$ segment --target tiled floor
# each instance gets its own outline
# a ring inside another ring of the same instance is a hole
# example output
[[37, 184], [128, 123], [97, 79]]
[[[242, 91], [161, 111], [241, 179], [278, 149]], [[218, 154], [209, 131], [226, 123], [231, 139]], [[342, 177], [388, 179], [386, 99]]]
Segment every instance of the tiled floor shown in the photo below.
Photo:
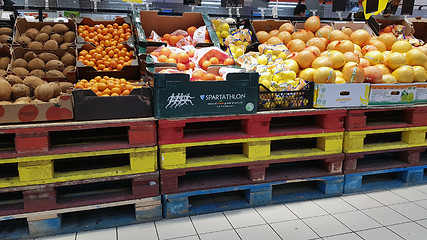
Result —
[[427, 185], [344, 196], [339, 197], [245, 209], [168, 220], [116, 228], [65, 235], [42, 239], [61, 240], [129, 240], [135, 239], [152, 240], [250, 240], [273, 240], [277, 239], [304, 240], [314, 239], [335, 240], [374, 240], [381, 239], [392, 240], [396, 239], [417, 240], [427, 240]]

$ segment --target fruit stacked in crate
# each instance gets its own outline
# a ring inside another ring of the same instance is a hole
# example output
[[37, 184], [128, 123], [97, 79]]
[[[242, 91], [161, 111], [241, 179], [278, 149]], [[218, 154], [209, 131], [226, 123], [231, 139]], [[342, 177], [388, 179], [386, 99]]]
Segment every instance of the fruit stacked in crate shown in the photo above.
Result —
[[425, 106], [421, 105], [408, 105], [404, 107], [372, 107], [365, 109], [349, 109], [346, 121], [346, 131], [344, 134], [344, 139], [343, 150], [346, 155], [344, 163], [345, 182], [344, 193], [349, 193], [374, 190], [420, 184], [425, 182], [424, 173], [427, 168], [425, 157], [427, 146], [425, 139], [427, 130], [425, 118], [427, 110]]
[[[278, 203], [340, 195], [343, 191], [343, 183], [342, 166], [344, 159], [342, 148], [344, 128], [342, 120], [347, 110], [307, 110], [245, 115], [177, 118], [158, 119], [159, 149], [162, 160], [160, 164], [161, 190], [163, 195], [164, 216], [169, 218], [227, 210]], [[299, 191], [285, 191], [296, 187]]]

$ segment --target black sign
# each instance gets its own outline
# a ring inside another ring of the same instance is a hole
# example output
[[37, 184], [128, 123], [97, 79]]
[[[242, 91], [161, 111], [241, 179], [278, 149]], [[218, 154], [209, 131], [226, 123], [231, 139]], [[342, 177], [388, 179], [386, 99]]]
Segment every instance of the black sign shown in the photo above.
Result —
[[414, 1], [416, 0], [403, 0], [402, 8], [401, 13], [401, 15], [412, 15], [414, 6]]
[[379, 5], [379, 1], [377, 0], [366, 0], [366, 11], [364, 12], [368, 13], [377, 12], [378, 10]]
[[244, 0], [221, 0], [221, 7], [243, 7], [244, 5]]
[[202, 6], [201, 5], [201, 0], [183, 0], [183, 4], [186, 5]]
[[347, 0], [333, 0], [332, 12], [344, 12], [346, 10]]

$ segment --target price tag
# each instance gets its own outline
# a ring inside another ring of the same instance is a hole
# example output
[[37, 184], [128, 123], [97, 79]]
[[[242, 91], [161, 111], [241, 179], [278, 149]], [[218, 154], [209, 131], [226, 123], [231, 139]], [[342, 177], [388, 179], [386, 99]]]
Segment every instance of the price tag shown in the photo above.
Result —
[[142, 3], [142, 0], [122, 0], [123, 2], [127, 2], [132, 3], [130, 2], [135, 3]]

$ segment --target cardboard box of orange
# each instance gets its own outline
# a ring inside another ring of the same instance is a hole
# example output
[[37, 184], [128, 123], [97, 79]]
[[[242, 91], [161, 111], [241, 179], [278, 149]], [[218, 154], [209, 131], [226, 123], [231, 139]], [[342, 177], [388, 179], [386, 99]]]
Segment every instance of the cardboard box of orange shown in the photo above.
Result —
[[411, 18], [407, 20], [412, 23], [412, 24], [415, 30], [414, 35], [413, 33], [414, 37], [415, 37], [424, 41], [425, 42], [427, 42], [427, 18], [422, 18], [418, 19], [414, 18]]
[[375, 32], [369, 26], [366, 22], [357, 22], [341, 21], [337, 21], [332, 24], [333, 26], [336, 30], [340, 30], [344, 27], [348, 27], [355, 31], [359, 29], [361, 29], [365, 30], [372, 36], [376, 36]]
[[394, 25], [392, 24], [398, 25], [402, 25], [405, 27], [404, 28], [403, 32], [405, 36], [411, 36], [414, 34], [415, 30], [411, 24], [400, 16], [382, 17], [384, 16], [374, 16], [374, 18], [380, 25], [380, 30], [390, 25]]
[[[124, 17], [118, 17], [114, 20], [109, 21], [103, 20], [99, 20], [86, 17], [84, 18], [78, 18], [77, 17], [76, 22], [78, 26], [83, 25], [88, 25], [89, 27], [93, 27], [93, 26], [102, 24], [107, 27], [108, 23], [112, 25], [116, 23], [120, 26], [121, 26], [125, 23], [129, 25], [130, 26], [132, 30], [132, 34], [126, 42], [133, 42], [135, 41], [135, 37], [133, 31], [133, 27], [131, 19], [127, 17], [123, 18]], [[78, 37], [78, 33], [76, 39], [77, 43], [84, 43], [86, 42], [83, 37], [79, 36]]]

